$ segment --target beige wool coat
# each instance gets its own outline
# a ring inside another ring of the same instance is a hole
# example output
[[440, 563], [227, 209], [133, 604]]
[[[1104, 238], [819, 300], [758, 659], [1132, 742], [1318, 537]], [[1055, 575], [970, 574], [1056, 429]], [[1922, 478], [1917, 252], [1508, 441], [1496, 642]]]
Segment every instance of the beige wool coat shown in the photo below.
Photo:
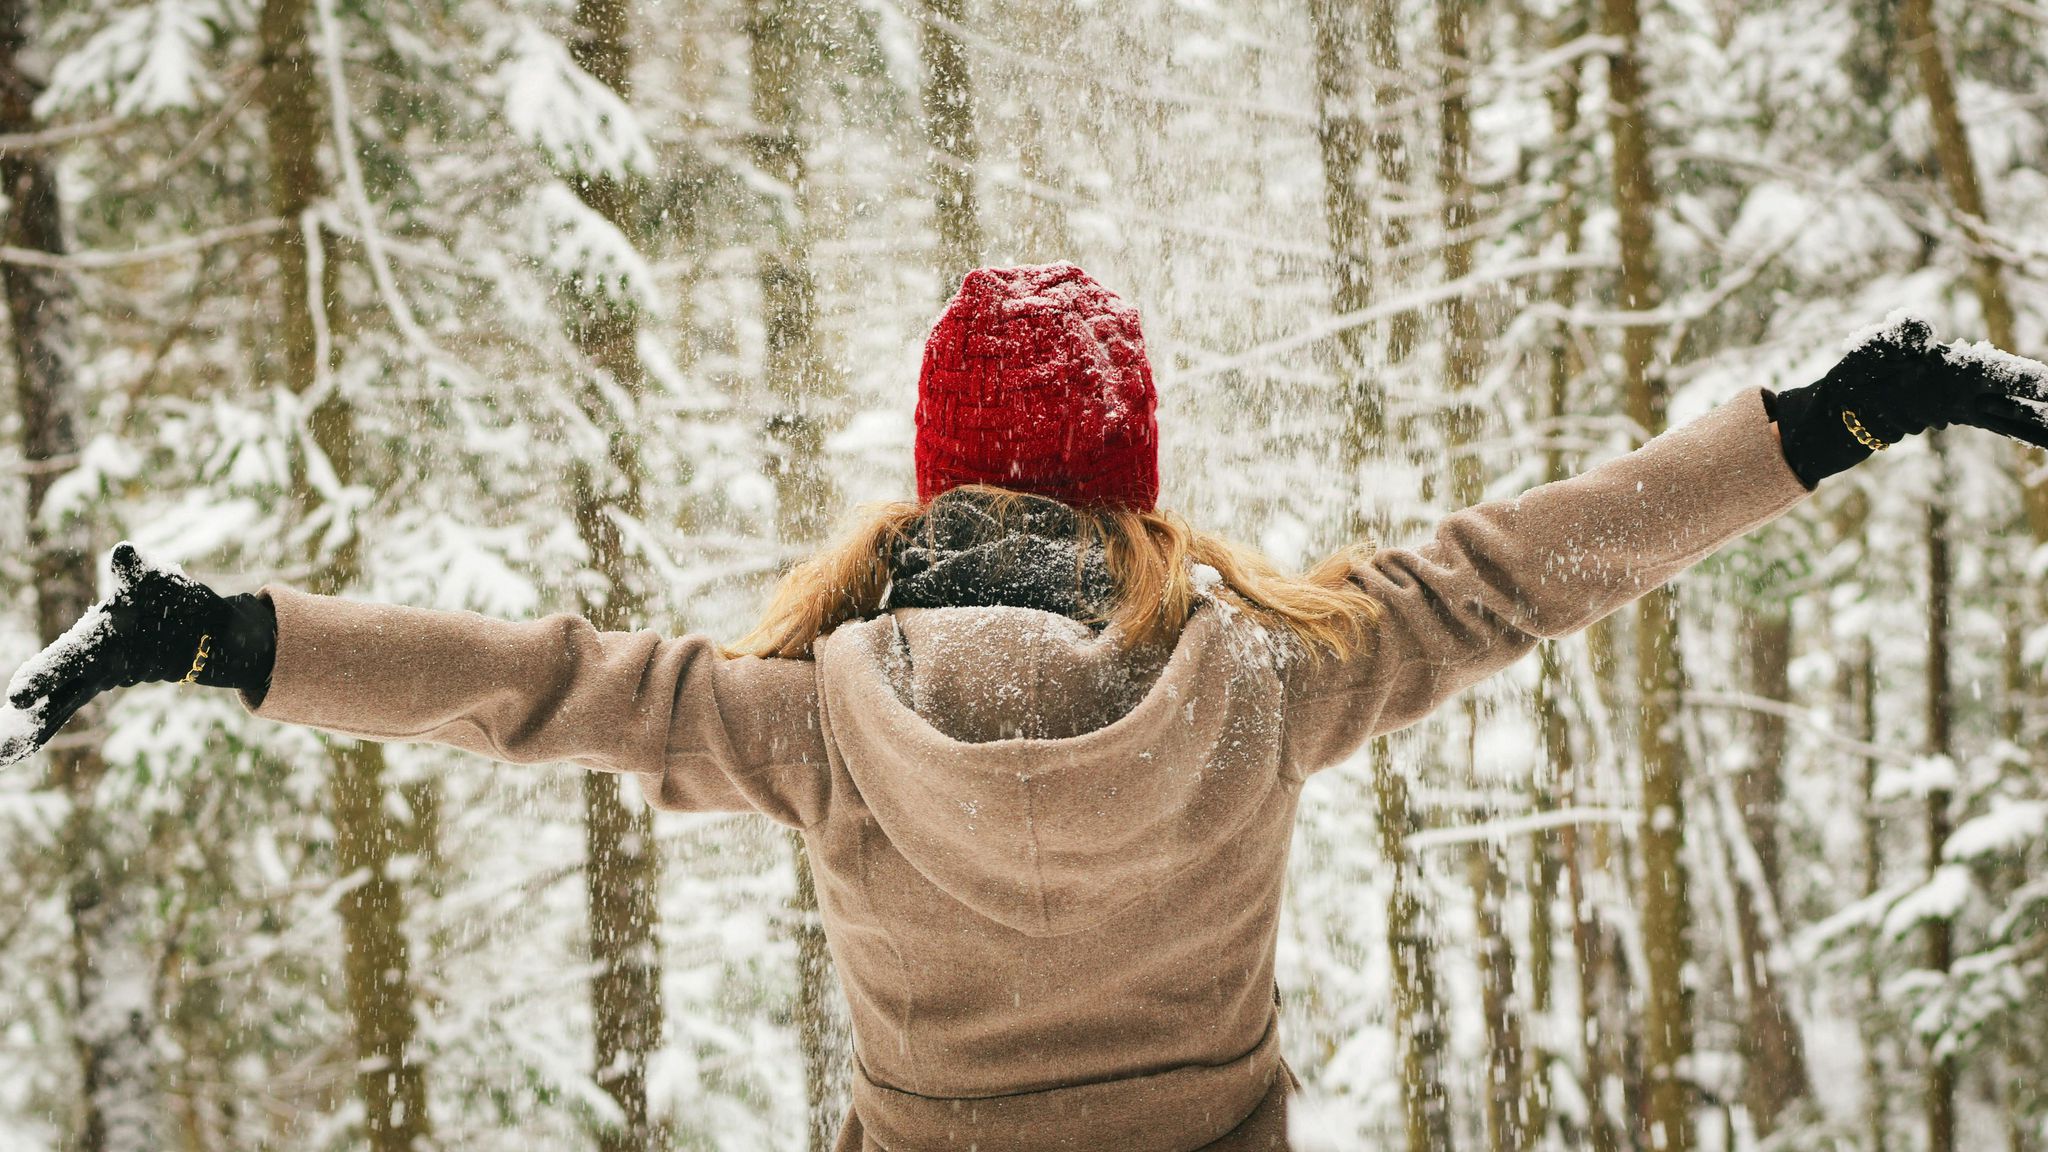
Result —
[[600, 632], [571, 615], [520, 623], [269, 590], [279, 620], [276, 670], [257, 714], [363, 738], [439, 742], [512, 763], [564, 761], [634, 776], [653, 806], [674, 810], [754, 811], [802, 832], [814, 867], [828, 941], [853, 1015], [853, 1104], [839, 1147], [872, 1152], [1107, 1150], [1169, 1152], [1283, 1147], [1290, 1075], [1281, 1061], [1273, 973], [1289, 835], [1303, 783], [1377, 734], [1405, 727], [1546, 639], [1581, 630], [1809, 495], [1787, 465], [1756, 389], [1585, 474], [1448, 516], [1422, 547], [1380, 550], [1354, 576], [1386, 609], [1367, 652], [1343, 663], [1302, 659], [1218, 602], [1203, 602], [1169, 651], [1133, 652], [1062, 616], [1016, 607], [903, 609], [843, 626], [819, 643], [814, 661], [722, 657], [707, 638]]

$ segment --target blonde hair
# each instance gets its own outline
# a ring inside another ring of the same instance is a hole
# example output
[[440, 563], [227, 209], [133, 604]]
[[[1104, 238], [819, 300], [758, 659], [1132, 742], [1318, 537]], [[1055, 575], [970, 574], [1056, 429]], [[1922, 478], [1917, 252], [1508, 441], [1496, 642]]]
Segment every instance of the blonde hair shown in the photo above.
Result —
[[[1255, 622], [1291, 638], [1312, 654], [1344, 659], [1363, 647], [1382, 607], [1350, 576], [1373, 552], [1371, 543], [1346, 546], [1302, 575], [1285, 574], [1259, 552], [1196, 529], [1173, 512], [1104, 508], [1075, 508], [1080, 543], [1102, 545], [1114, 590], [1113, 606], [1101, 621], [1139, 644], [1169, 640], [1183, 627], [1201, 595], [1215, 595]], [[909, 538], [930, 504], [895, 502], [867, 507], [851, 531], [783, 576], [757, 628], [728, 650], [729, 655], [808, 658], [816, 640], [845, 622], [877, 616], [890, 581], [892, 552]], [[953, 490], [979, 498], [1000, 525], [1020, 524], [1025, 496], [1006, 489], [975, 485]], [[1198, 589], [1194, 567], [1205, 564], [1222, 578], [1219, 588]]]

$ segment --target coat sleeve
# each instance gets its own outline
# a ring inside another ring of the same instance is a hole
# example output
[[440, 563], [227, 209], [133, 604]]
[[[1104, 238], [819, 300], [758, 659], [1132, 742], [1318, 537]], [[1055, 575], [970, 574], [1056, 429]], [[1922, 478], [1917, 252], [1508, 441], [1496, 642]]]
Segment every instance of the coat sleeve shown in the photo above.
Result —
[[1340, 761], [1370, 738], [1415, 724], [1447, 699], [1525, 655], [1540, 640], [1575, 633], [1662, 584], [1727, 543], [1786, 512], [1810, 493], [1786, 463], [1760, 389], [1751, 389], [1698, 418], [1583, 474], [1455, 513], [1440, 522], [1432, 540], [1418, 548], [1380, 550], [1352, 576], [1385, 609], [1365, 652], [1345, 661], [1302, 661], [1287, 674], [1288, 763], [1303, 776]]
[[814, 665], [808, 661], [726, 657], [704, 636], [664, 639], [650, 632], [600, 632], [578, 617], [561, 614], [518, 624], [468, 613], [364, 603], [272, 586], [266, 588], [278, 618], [277, 654], [269, 690], [252, 711], [259, 716], [371, 740], [436, 742], [514, 764], [567, 761], [598, 770], [633, 774], [656, 808], [695, 811], [759, 811], [784, 824], [803, 828], [822, 816], [830, 778], [820, 730]]

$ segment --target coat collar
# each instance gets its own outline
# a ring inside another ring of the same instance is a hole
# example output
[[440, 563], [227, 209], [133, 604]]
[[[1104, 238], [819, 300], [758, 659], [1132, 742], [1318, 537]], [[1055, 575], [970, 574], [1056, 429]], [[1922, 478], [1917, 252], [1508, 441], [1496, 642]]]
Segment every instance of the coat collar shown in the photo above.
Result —
[[1018, 607], [1047, 611], [1093, 625], [1104, 623], [1114, 605], [1115, 590], [1101, 541], [1083, 540], [1081, 518], [1065, 504], [1038, 496], [1018, 495], [1015, 504], [1001, 509], [984, 493], [956, 489], [936, 499], [891, 551], [891, 583], [883, 603], [884, 609], [950, 607]]

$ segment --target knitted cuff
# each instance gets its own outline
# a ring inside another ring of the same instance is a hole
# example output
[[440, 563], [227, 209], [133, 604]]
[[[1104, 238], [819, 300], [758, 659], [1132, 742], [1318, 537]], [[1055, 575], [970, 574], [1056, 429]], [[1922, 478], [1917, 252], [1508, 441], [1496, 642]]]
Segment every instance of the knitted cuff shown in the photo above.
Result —
[[1811, 492], [1822, 479], [1851, 468], [1870, 456], [1873, 450], [1856, 439], [1843, 418], [1839, 407], [1824, 396], [1821, 383], [1773, 394], [1765, 390], [1767, 411], [1777, 420], [1783, 453], [1789, 466]]
[[268, 597], [247, 593], [225, 598], [218, 616], [208, 624], [208, 653], [205, 665], [196, 678], [198, 684], [243, 690], [258, 704], [267, 692], [275, 660], [277, 633], [275, 609]]

